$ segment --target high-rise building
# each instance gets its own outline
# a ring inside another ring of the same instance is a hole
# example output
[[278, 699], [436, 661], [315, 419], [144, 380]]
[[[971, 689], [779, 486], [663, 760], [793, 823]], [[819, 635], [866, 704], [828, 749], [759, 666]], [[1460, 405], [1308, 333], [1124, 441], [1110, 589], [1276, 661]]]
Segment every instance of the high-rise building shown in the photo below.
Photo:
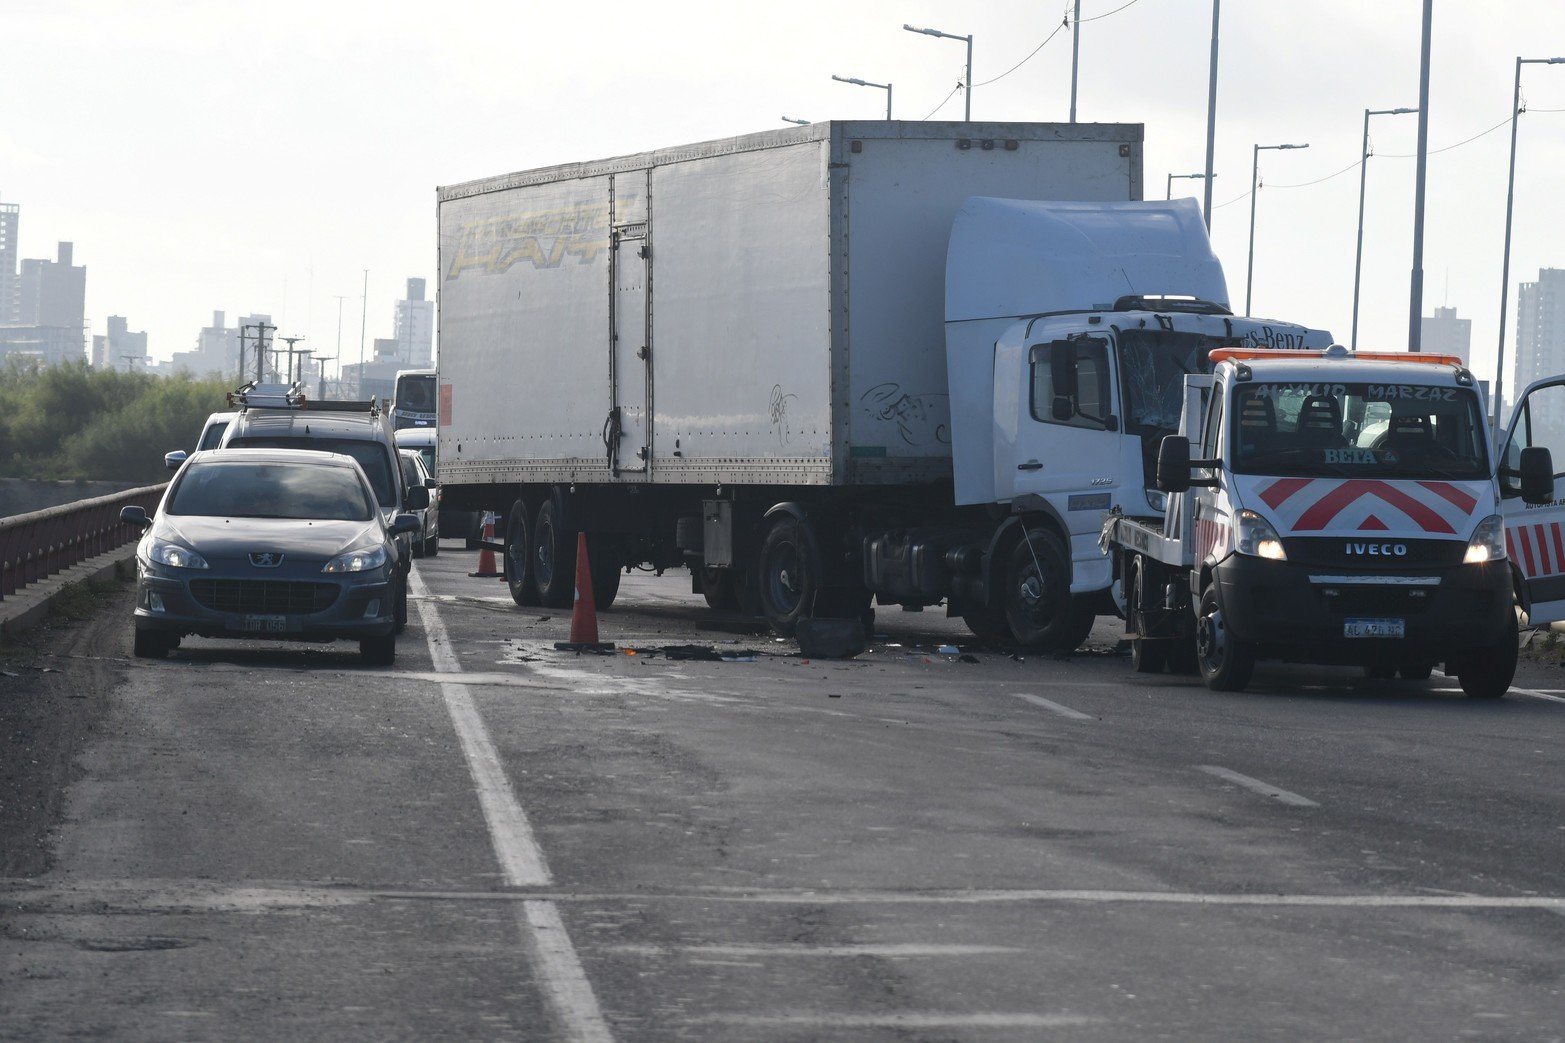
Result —
[[1519, 285], [1517, 316], [1517, 333], [1514, 352], [1515, 364], [1511, 370], [1506, 406], [1516, 402], [1528, 383], [1540, 378], [1565, 371], [1565, 269], [1540, 269], [1536, 282], [1524, 282]]
[[1471, 364], [1471, 319], [1458, 318], [1456, 309], [1451, 307], [1436, 307], [1433, 316], [1421, 317], [1420, 324], [1421, 350], [1428, 353], [1458, 355], [1465, 366]]
[[217, 374], [230, 379], [236, 378], [239, 372], [239, 334], [237, 329], [225, 326], [225, 311], [213, 310], [211, 324], [200, 331], [195, 351], [175, 353], [170, 365], [176, 370], [182, 370], [199, 375]]
[[56, 260], [23, 259], [16, 280], [16, 306], [12, 322], [1, 327], [4, 353], [35, 357], [47, 364], [85, 360], [87, 325], [85, 317], [85, 268], [72, 264], [72, 243], [60, 242]]
[[14, 323], [19, 321], [17, 317], [18, 297], [18, 262], [19, 204], [0, 204], [0, 323]]
[[104, 363], [110, 367], [134, 370], [147, 364], [147, 336], [145, 332], [129, 332], [127, 318], [120, 316], [108, 316]]
[[427, 368], [433, 366], [434, 301], [425, 300], [426, 280], [422, 278], [408, 278], [406, 286], [406, 298], [397, 302], [394, 334], [397, 358], [404, 368]]

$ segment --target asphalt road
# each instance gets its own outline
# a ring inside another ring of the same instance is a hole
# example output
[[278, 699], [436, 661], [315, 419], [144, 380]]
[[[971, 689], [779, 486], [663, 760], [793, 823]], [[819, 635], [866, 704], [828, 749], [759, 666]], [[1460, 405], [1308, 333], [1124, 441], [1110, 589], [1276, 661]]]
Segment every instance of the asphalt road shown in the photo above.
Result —
[[[190, 640], [165, 663], [130, 660], [127, 601], [119, 599], [80, 683], [98, 688], [74, 776], [37, 873], [0, 882], [0, 1037], [153, 1039], [964, 1040], [1560, 1039], [1565, 1036], [1565, 669], [1524, 663], [1516, 691], [1496, 704], [1465, 700], [1453, 681], [1368, 682], [1345, 670], [1263, 667], [1249, 693], [1217, 694], [1184, 677], [1134, 675], [1104, 619], [1089, 651], [1063, 661], [968, 648], [964, 629], [938, 615], [882, 612], [872, 650], [853, 662], [809, 661], [741, 617], [711, 617], [682, 574], [630, 577], [599, 628], [621, 651], [607, 657], [557, 652], [567, 614], [515, 608], [498, 581], [468, 578], [475, 558], [449, 542], [440, 557], [418, 561], [415, 612], [392, 670], [363, 670], [353, 649]], [[738, 661], [679, 661], [658, 650], [695, 643]], [[953, 641], [976, 662], [936, 651]]]

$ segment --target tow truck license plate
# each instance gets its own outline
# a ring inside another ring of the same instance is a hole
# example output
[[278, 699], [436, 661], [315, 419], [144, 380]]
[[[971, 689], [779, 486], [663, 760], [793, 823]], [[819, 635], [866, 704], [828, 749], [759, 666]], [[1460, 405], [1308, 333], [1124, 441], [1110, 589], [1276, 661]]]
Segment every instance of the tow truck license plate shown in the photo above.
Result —
[[282, 615], [245, 615], [243, 619], [243, 629], [247, 632], [281, 633], [286, 631], [286, 617]]
[[1349, 618], [1344, 621], [1344, 636], [1348, 638], [1405, 638], [1405, 620], [1400, 618]]

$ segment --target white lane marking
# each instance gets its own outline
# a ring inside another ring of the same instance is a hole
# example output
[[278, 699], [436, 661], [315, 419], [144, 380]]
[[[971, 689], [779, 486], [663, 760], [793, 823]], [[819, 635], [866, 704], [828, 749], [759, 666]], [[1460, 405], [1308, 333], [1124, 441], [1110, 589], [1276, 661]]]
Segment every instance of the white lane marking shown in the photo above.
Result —
[[1082, 1026], [1101, 1023], [1103, 1019], [1082, 1016], [1016, 1013], [956, 1013], [910, 1012], [867, 1015], [835, 1014], [822, 1012], [772, 1015], [728, 1014], [710, 1014], [679, 1019], [683, 1024], [710, 1024], [757, 1027], [795, 1027], [831, 1029], [902, 1028], [1049, 1028]]
[[[1547, 701], [1565, 703], [1565, 698], [1547, 691], [1526, 689], [1512, 686], [1508, 691], [1516, 694]], [[1462, 694], [1463, 690], [1458, 687], [1443, 687], [1430, 689], [1430, 690], [1437, 693], [1447, 693]]]
[[1284, 804], [1299, 807], [1319, 807], [1317, 803], [1307, 798], [1246, 775], [1222, 767], [1210, 765], [1197, 765], [1198, 770], [1223, 779]]
[[487, 902], [491, 903], [568, 902], [591, 906], [621, 903], [684, 902], [768, 905], [906, 905], [1036, 903], [1106, 904], [1156, 904], [1221, 907], [1286, 907], [1481, 910], [1542, 910], [1565, 913], [1565, 895], [1395, 894], [1212, 893], [1067, 889], [927, 889], [910, 891], [773, 889], [704, 887], [660, 892], [557, 891], [542, 889], [510, 891], [432, 891], [342, 888], [277, 884], [265, 887], [223, 888], [199, 881], [141, 879], [80, 881], [67, 886], [39, 887], [31, 881], [0, 879], [0, 905], [16, 914], [153, 914], [195, 911], [257, 912], [364, 905], [376, 902]]
[[742, 957], [874, 957], [897, 958], [922, 957], [956, 957], [982, 955], [1014, 954], [1029, 951], [1021, 948], [1003, 946], [947, 944], [867, 944], [815, 945], [804, 943], [764, 944], [616, 945], [602, 947], [602, 951], [630, 955], [654, 957], [689, 954]]
[[[487, 729], [465, 684], [452, 680], [439, 683], [447, 708], [463, 750], [507, 885], [520, 887], [548, 886], [553, 880], [527, 817], [513, 791]], [[516, 919], [544, 999], [564, 1037], [574, 1043], [612, 1043], [613, 1037], [554, 902], [546, 899], [523, 900], [516, 910]], [[420, 576], [409, 573], [410, 589], [419, 596], [416, 605], [436, 671], [459, 676], [462, 670], [446, 630]]]
[[1023, 693], [1012, 693], [1015, 697], [1051, 711], [1066, 718], [1082, 720], [1095, 720], [1091, 715], [1083, 713], [1053, 701], [1039, 696]]

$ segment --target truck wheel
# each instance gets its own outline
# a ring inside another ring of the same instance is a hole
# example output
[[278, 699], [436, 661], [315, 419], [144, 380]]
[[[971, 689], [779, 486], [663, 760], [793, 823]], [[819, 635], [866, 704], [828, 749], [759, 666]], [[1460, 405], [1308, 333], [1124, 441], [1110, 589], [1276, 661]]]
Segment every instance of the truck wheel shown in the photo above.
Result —
[[483, 537], [485, 511], [478, 511], [473, 513], [472, 520], [464, 537], [464, 550], [477, 550]]
[[512, 506], [506, 520], [502, 561], [502, 570], [513, 600], [519, 606], [526, 607], [538, 605], [538, 600], [531, 567], [531, 531], [526, 503], [518, 499]]
[[975, 636], [987, 643], [1004, 645], [1010, 643], [1011, 635], [1003, 610], [996, 609], [987, 604], [977, 603], [970, 605], [964, 604], [960, 613], [964, 623]]
[[1458, 667], [1457, 676], [1460, 685], [1466, 695], [1476, 699], [1499, 699], [1507, 693], [1515, 674], [1519, 651], [1519, 635], [1515, 614], [1513, 610], [1501, 638], [1494, 644], [1470, 656]]
[[710, 609], [717, 611], [732, 611], [738, 609], [739, 603], [733, 572], [729, 569], [701, 566], [699, 574], [703, 596]]
[[791, 515], [783, 515], [773, 522], [761, 544], [758, 561], [758, 587], [762, 613], [777, 634], [786, 637], [792, 636], [799, 619], [809, 617], [820, 586], [820, 564], [813, 537], [807, 525]]
[[1218, 603], [1215, 586], [1208, 586], [1202, 596], [1197, 617], [1197, 657], [1201, 676], [1209, 688], [1219, 691], [1242, 691], [1247, 685], [1253, 672], [1255, 662], [1253, 649], [1230, 634]]
[[[1135, 637], [1130, 640], [1132, 669], [1138, 673], [1162, 673], [1167, 665], [1168, 642], [1159, 640], [1150, 640], [1143, 637]], [[1144, 598], [1145, 592], [1145, 566], [1138, 559], [1131, 563], [1125, 587], [1127, 596], [1126, 609], [1128, 618], [1136, 619], [1138, 633], [1145, 628]]]
[[539, 508], [532, 534], [532, 568], [539, 601], [544, 607], [563, 609], [571, 608], [574, 600], [575, 533], [566, 531], [563, 506], [559, 494], [552, 494]]
[[1092, 628], [1096, 615], [1083, 605], [1074, 603], [1069, 590], [1069, 564], [1063, 542], [1051, 532], [1039, 530], [1028, 534], [1011, 549], [1005, 572], [1000, 601], [1012, 639], [1025, 652], [1067, 653], [1078, 647]]

